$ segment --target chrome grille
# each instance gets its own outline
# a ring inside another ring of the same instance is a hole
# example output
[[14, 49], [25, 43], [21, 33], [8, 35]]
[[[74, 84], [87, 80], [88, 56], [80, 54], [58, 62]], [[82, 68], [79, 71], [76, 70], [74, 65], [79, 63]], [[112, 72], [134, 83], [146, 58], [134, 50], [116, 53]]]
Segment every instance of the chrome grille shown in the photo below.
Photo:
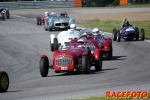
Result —
[[55, 26], [68, 26], [70, 24], [68, 23], [56, 23]]
[[87, 48], [88, 46], [91, 51], [95, 51], [96, 50], [96, 46], [95, 48], [94, 44], [90, 43], [87, 43], [86, 46]]
[[73, 65], [72, 57], [70, 56], [57, 56], [56, 59], [56, 65], [60, 67], [64, 67], [69, 65], [68, 64], [71, 66]]

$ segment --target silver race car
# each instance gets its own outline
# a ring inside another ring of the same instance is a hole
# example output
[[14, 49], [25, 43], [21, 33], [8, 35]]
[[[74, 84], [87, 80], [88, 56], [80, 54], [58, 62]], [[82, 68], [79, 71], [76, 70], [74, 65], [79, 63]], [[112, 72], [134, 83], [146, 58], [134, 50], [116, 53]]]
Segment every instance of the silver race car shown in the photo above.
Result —
[[10, 16], [8, 8], [6, 8], [0, 7], [0, 19], [5, 20], [5, 18], [9, 19]]
[[75, 22], [74, 18], [70, 18], [67, 13], [67, 12], [58, 11], [56, 12], [51, 12], [48, 19], [45, 20], [45, 25], [44, 26], [46, 31], [51, 31], [53, 29], [70, 29], [70, 25], [73, 24], [75, 24]]

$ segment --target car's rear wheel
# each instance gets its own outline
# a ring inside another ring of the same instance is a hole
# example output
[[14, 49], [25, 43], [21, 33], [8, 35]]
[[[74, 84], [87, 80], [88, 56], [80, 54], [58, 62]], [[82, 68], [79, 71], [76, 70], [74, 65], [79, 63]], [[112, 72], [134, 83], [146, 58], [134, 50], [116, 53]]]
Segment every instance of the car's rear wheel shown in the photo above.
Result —
[[7, 20], [8, 19], [10, 18], [10, 14], [8, 10], [6, 13]]
[[58, 50], [59, 47], [58, 40], [57, 38], [54, 38], [54, 51]]
[[90, 60], [89, 55], [85, 56], [82, 56], [82, 68], [83, 74], [89, 74], [90, 72], [90, 66], [91, 68], [90, 64]]
[[41, 21], [42, 21], [40, 17], [39, 19], [39, 25], [41, 25]]
[[47, 77], [49, 69], [49, 62], [47, 57], [43, 57], [45, 58], [41, 58], [40, 61], [40, 72], [42, 77]]
[[36, 18], [37, 24], [38, 26], [39, 24], [39, 17]]
[[99, 57], [100, 55], [100, 59], [99, 60], [95, 60], [95, 70], [98, 71], [102, 70], [102, 54], [100, 53]]
[[121, 38], [121, 35], [119, 29], [117, 32], [117, 42], [120, 42]]
[[139, 31], [138, 27], [135, 27], [135, 30], [137, 34], [136, 35], [136, 40], [139, 40]]
[[111, 60], [111, 50], [110, 52], [106, 52], [105, 55], [106, 56], [106, 60]]
[[51, 38], [50, 41], [50, 46], [52, 53], [54, 50], [54, 44], [51, 43]]
[[8, 90], [9, 84], [9, 78], [6, 72], [2, 71], [0, 71], [0, 92], [6, 92]]
[[144, 41], [145, 37], [145, 32], [143, 28], [141, 30], [141, 40]]
[[114, 33], [112, 35], [113, 41], [116, 41], [117, 37], [117, 32], [116, 28], [114, 28], [112, 33]]

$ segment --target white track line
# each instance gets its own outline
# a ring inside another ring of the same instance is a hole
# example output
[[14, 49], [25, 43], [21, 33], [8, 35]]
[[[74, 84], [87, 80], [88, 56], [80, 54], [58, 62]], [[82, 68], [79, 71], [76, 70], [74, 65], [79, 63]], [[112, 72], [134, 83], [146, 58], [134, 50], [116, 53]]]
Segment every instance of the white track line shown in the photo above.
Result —
[[17, 15], [10, 15], [12, 16], [22, 18], [27, 18], [22, 16]]

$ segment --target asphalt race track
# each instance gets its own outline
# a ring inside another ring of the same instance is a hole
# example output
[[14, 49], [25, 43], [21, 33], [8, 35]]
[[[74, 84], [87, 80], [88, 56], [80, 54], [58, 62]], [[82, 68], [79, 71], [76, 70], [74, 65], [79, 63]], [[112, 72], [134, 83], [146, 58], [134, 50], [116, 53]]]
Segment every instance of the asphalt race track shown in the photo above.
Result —
[[[5, 21], [0, 20], [0, 70], [4, 70], [8, 73], [10, 80], [10, 85], [8, 89], [8, 92], [4, 93], [0, 93], [0, 100], [68, 100], [76, 98], [84, 98], [96, 96], [105, 96], [105, 91], [145, 91], [150, 92], [150, 42], [146, 41], [123, 41], [119, 43], [117, 42], [113, 42], [113, 59], [110, 61], [103, 61], [103, 70], [97, 73], [92, 66], [92, 73], [88, 75], [83, 75], [82, 72], [74, 73], [73, 74], [63, 73], [55, 74], [51, 68], [49, 71], [48, 77], [44, 78], [43, 79], [40, 75], [39, 67], [40, 55], [45, 53], [49, 58], [51, 63], [52, 59], [52, 52], [50, 52], [49, 35], [52, 33], [57, 34], [61, 31], [57, 31], [49, 32], [44, 30], [43, 26], [37, 26], [34, 17], [20, 17], [12, 14], [10, 19], [6, 19]], [[105, 37], [111, 37], [111, 34], [105, 34]], [[119, 9], [116, 10], [120, 13]], [[132, 9], [129, 10], [132, 11]], [[77, 11], [74, 12], [77, 13]]]

